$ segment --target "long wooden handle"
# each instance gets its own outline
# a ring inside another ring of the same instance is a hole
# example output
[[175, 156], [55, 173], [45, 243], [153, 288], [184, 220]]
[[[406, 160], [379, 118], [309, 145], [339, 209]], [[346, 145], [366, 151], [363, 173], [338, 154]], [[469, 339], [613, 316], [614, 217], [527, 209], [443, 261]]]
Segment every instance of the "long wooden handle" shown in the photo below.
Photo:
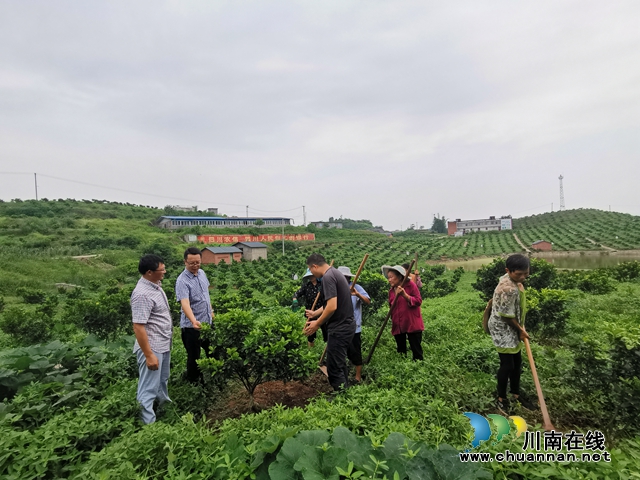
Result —
[[[398, 299], [400, 295], [396, 295], [390, 307], [389, 311], [375, 340], [372, 346], [368, 356], [364, 363], [368, 364], [370, 361], [387, 324], [390, 317]], [[409, 277], [409, 273], [413, 267], [416, 262], [417, 254], [415, 259], [413, 259], [405, 276], [400, 286], [403, 287]]]
[[360, 265], [352, 282], [352, 284], [355, 289], [355, 286], [364, 267], [365, 264], [369, 257], [369, 253], [366, 253]]
[[[369, 257], [369, 256], [368, 252], [364, 257], [356, 274], [352, 283], [355, 289], [355, 285], [362, 271], [365, 264]], [[323, 351], [319, 360], [319, 365], [322, 365], [322, 361], [323, 362], [326, 355], [327, 350], [327, 346], [326, 343]]]
[[547, 409], [543, 394], [540, 383], [538, 377], [537, 372], [530, 345], [529, 340], [525, 338], [524, 341], [530, 366], [532, 373], [543, 418], [543, 428], [547, 431], [555, 430], [555, 428], [551, 422]]

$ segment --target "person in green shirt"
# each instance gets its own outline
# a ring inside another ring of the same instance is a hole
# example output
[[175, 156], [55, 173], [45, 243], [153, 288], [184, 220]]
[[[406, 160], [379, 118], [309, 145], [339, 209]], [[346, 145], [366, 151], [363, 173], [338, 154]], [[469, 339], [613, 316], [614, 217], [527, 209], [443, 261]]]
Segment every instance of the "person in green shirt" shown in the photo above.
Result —
[[526, 311], [526, 297], [523, 283], [530, 274], [530, 263], [528, 257], [520, 254], [515, 254], [508, 257], [506, 261], [506, 273], [500, 279], [494, 292], [490, 319], [488, 323], [489, 332], [500, 357], [500, 365], [497, 375], [497, 399], [496, 406], [501, 410], [505, 411], [509, 409], [509, 401], [507, 397], [507, 387], [510, 382], [510, 390], [515, 400], [528, 408], [532, 407], [520, 397], [520, 378], [522, 370], [522, 340], [530, 338], [524, 327]]

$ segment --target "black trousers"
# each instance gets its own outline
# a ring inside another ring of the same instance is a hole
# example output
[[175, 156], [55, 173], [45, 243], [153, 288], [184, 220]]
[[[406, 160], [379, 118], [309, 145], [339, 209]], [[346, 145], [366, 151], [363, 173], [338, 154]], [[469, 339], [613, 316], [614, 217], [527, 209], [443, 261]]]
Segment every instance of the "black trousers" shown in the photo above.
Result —
[[186, 380], [192, 383], [202, 382], [202, 374], [196, 362], [197, 360], [201, 358], [201, 349], [204, 348], [207, 357], [212, 357], [213, 353], [211, 350], [209, 340], [201, 340], [200, 336], [201, 334], [200, 330], [193, 328], [181, 328], [181, 337], [187, 354], [186, 373]]
[[363, 366], [361, 343], [361, 332], [355, 333], [351, 342], [347, 350], [347, 356], [348, 358], [354, 366]]
[[394, 336], [397, 346], [397, 352], [403, 354], [407, 354], [407, 348], [406, 341], [408, 337], [410, 347], [412, 352], [414, 361], [419, 360], [423, 360], [423, 350], [421, 344], [422, 335], [422, 331], [416, 331], [418, 332], [406, 333], [401, 333]]
[[500, 366], [497, 374], [498, 386], [498, 397], [503, 399], [506, 398], [508, 381], [510, 381], [510, 390], [512, 394], [519, 395], [520, 391], [520, 379], [522, 371], [522, 359], [521, 352], [513, 354], [503, 353], [499, 353], [500, 361]]
[[355, 325], [354, 329], [347, 332], [343, 331], [339, 331], [335, 332], [331, 330], [328, 331], [326, 362], [328, 378], [329, 382], [335, 391], [348, 387], [348, 367], [346, 361], [347, 351], [352, 341], [354, 335]]
[[[328, 339], [327, 328], [325, 324], [322, 324], [320, 327], [322, 334], [324, 342], [327, 343]], [[314, 333], [308, 336], [308, 342], [313, 343], [314, 343], [317, 337], [317, 332], [314, 332]]]

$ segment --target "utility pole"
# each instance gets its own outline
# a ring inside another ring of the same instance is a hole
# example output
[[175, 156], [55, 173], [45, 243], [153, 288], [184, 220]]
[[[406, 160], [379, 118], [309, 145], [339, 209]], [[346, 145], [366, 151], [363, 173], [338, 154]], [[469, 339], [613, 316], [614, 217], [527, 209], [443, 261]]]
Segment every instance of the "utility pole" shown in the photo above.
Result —
[[551, 204], [551, 212], [553, 212], [553, 201]]
[[304, 205], [302, 206], [303, 210], [303, 226], [306, 226], [306, 209]]
[[563, 187], [563, 178], [565, 178], [561, 175], [559, 176], [560, 186], [560, 206], [559, 210], [562, 211], [565, 209], [565, 205]]
[[284, 236], [284, 222], [283, 220], [282, 227], [282, 250], [283, 258], [285, 255]]
[[37, 173], [34, 173], [35, 192], [35, 198], [37, 202], [38, 200], [38, 192], [37, 177]]
[[248, 219], [248, 211], [249, 207], [250, 206], [246, 205], [246, 216]]

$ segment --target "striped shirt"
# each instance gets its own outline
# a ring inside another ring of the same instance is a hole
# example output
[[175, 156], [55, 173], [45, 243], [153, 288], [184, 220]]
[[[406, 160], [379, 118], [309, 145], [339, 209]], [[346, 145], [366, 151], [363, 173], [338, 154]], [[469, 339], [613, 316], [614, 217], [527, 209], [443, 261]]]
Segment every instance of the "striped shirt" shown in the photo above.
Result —
[[[137, 324], [144, 324], [150, 346], [153, 352], [158, 353], [165, 353], [170, 351], [173, 331], [173, 326], [168, 301], [165, 293], [160, 286], [141, 277], [131, 295], [132, 321]], [[133, 350], [135, 353], [141, 347], [136, 339]]]
[[[184, 299], [188, 299], [190, 306], [197, 321], [211, 324], [212, 320], [211, 312], [212, 308], [208, 289], [210, 284], [204, 271], [200, 268], [196, 276], [186, 269], [177, 277], [175, 290], [178, 302]], [[180, 328], [193, 328], [193, 325], [182, 309], [180, 324]]]

